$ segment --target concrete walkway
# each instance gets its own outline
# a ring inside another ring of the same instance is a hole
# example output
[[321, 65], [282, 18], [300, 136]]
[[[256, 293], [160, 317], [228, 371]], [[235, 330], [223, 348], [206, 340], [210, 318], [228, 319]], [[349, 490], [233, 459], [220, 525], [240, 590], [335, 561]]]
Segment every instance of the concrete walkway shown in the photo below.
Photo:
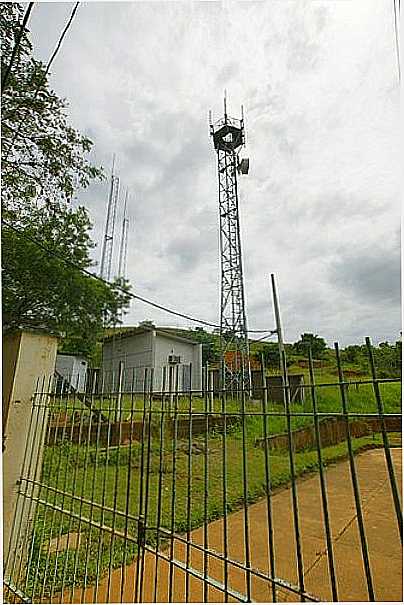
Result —
[[[376, 599], [380, 601], [402, 601], [402, 552], [383, 449], [374, 449], [356, 456], [355, 460], [360, 488], [365, 527]], [[329, 466], [326, 472], [327, 488], [339, 601], [364, 601], [368, 600], [349, 465], [346, 460]], [[332, 600], [318, 474], [298, 481], [298, 495], [304, 568], [305, 589], [323, 601]], [[275, 575], [297, 586], [296, 556], [290, 488], [273, 494], [272, 504], [275, 550]], [[267, 504], [265, 499], [249, 507], [248, 514], [251, 560], [252, 567], [269, 574]], [[242, 510], [227, 517], [228, 554], [230, 558], [243, 564], [245, 560], [245, 542], [244, 538], [245, 516]], [[143, 602], [153, 601], [156, 564], [156, 557], [148, 552], [144, 561]], [[170, 564], [159, 558], [157, 600], [164, 603], [169, 600]], [[272, 602], [271, 584], [262, 578], [251, 577], [251, 597], [253, 601]], [[208, 547], [219, 553], [224, 553], [223, 540], [224, 523], [222, 519], [208, 525]], [[180, 569], [172, 567], [172, 602], [185, 602], [186, 574]], [[228, 573], [228, 587], [245, 596], [248, 578], [243, 570], [229, 564]], [[136, 563], [125, 568], [124, 602], [132, 602]], [[223, 583], [224, 575], [223, 562], [210, 555], [207, 559], [209, 577]], [[204, 602], [203, 581], [190, 577], [188, 600], [194, 602]], [[123, 570], [114, 570], [109, 602], [119, 602]], [[190, 564], [198, 573], [203, 573], [203, 553], [192, 547], [190, 554]], [[401, 448], [391, 450], [401, 493], [401, 471], [402, 467]], [[186, 546], [175, 540], [174, 545], [174, 558], [183, 564], [186, 560]], [[299, 597], [288, 590], [277, 589], [277, 601], [298, 601]], [[223, 592], [209, 586], [207, 600], [214, 602], [224, 601]], [[97, 602], [106, 602], [107, 579], [100, 581]], [[203, 545], [203, 527], [191, 533], [192, 543]], [[90, 587], [84, 596], [87, 603], [93, 600], [93, 591]], [[78, 590], [73, 602], [80, 602], [82, 592]], [[229, 598], [230, 603], [238, 600]]]

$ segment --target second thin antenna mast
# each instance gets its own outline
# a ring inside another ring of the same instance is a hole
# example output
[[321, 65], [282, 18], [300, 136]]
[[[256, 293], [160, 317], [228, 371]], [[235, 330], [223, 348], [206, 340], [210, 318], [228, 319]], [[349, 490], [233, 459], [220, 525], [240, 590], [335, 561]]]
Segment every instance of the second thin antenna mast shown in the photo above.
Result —
[[118, 278], [126, 278], [127, 253], [128, 241], [129, 219], [127, 215], [128, 189], [126, 191], [125, 196], [123, 216], [122, 225], [122, 230], [121, 237], [119, 254], [118, 273]]
[[119, 193], [119, 177], [114, 174], [115, 158], [114, 154], [111, 173], [111, 179], [107, 211], [107, 215], [104, 235], [100, 268], [100, 277], [110, 282], [111, 276], [114, 239], [116, 212]]

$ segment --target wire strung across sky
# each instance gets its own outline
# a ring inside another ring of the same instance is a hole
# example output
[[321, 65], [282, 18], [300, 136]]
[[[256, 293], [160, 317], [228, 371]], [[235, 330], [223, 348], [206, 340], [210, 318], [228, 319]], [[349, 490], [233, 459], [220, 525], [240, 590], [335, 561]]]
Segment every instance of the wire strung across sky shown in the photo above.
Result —
[[14, 45], [9, 64], [5, 70], [2, 76], [1, 83], [1, 94], [3, 94], [5, 90], [10, 73], [18, 50], [20, 46], [21, 40], [24, 32], [31, 12], [34, 4], [34, 2], [30, 2], [28, 6], [24, 15], [18, 35]]
[[[48, 254], [61, 261], [65, 264], [83, 273], [92, 278], [102, 282], [109, 287], [112, 287], [110, 283], [98, 276], [85, 269], [80, 267], [49, 249], [38, 240], [24, 233], [6, 221], [1, 221], [20, 236], [32, 242]], [[220, 325], [197, 318], [175, 311], [139, 295], [128, 292], [118, 284], [113, 286], [127, 295], [131, 298], [135, 299], [165, 312], [190, 321], [214, 328], [220, 328]], [[69, 19], [48, 62], [42, 78], [34, 93], [32, 101], [36, 99], [53, 62], [58, 54], [65, 36], [72, 23], [78, 8], [80, 2], [76, 2], [74, 6]], [[11, 69], [13, 59], [16, 53], [30, 13], [31, 12], [33, 3], [30, 3], [23, 20], [19, 38], [16, 42], [7, 72], [4, 77], [5, 82]], [[20, 129], [23, 124], [25, 113], [20, 120], [7, 151], [5, 160], [7, 160], [17, 138], [20, 134]], [[264, 339], [276, 333], [276, 330], [248, 330], [249, 333], [265, 333]]]
[[[59, 260], [68, 266], [86, 275], [103, 283], [109, 287], [116, 289], [133, 299], [139, 301], [170, 314], [186, 319], [193, 322], [211, 327], [220, 329], [220, 325], [173, 310], [139, 295], [129, 292], [124, 288], [118, 284], [112, 284], [99, 276], [86, 269], [81, 267], [50, 249], [37, 239], [25, 233], [4, 219], [2, 219], [2, 223], [7, 227], [12, 230], [20, 237], [31, 242], [42, 250], [47, 254]], [[277, 330], [262, 329], [260, 330], [248, 330], [249, 333], [255, 333], [266, 334], [264, 338], [277, 333]]]
[[[46, 77], [48, 75], [50, 68], [58, 53], [61, 47], [64, 38], [72, 23], [80, 3], [76, 2], [71, 13], [68, 21], [65, 27], [60, 36], [57, 44], [47, 64], [46, 68], [40, 81], [36, 88], [33, 96], [31, 102], [35, 101], [42, 87], [45, 83]], [[20, 136], [20, 129], [23, 123], [27, 113], [28, 109], [26, 106], [26, 110], [23, 114], [19, 122], [17, 127], [14, 132], [14, 135], [7, 149], [5, 160], [6, 162], [13, 147], [18, 136]]]
[[[401, 80], [401, 76], [400, 53], [399, 43], [398, 26], [398, 20], [397, 13], [396, 0], [393, 0], [394, 14], [394, 20], [395, 38], [396, 52], [397, 58], [398, 76], [400, 82]], [[401, 12], [400, 9], [400, 0], [398, 0], [398, 11]]]

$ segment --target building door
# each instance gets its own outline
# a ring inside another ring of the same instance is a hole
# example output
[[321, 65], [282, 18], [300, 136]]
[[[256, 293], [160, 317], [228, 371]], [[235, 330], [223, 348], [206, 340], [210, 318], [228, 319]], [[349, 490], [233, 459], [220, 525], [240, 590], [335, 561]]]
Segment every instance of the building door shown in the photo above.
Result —
[[191, 376], [190, 365], [183, 365], [183, 369], [182, 384], [183, 391], [188, 392], [191, 390]]

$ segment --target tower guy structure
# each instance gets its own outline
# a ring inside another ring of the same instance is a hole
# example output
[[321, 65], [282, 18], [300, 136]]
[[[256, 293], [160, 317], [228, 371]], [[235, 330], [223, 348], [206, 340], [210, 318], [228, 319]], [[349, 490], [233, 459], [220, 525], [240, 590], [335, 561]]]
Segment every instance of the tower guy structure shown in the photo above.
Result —
[[114, 174], [115, 157], [112, 166], [110, 188], [108, 202], [106, 222], [102, 250], [100, 268], [100, 276], [107, 281], [110, 281], [111, 275], [113, 252], [115, 225], [116, 215], [119, 193], [119, 177]]
[[128, 188], [126, 189], [124, 204], [123, 216], [122, 223], [122, 228], [120, 246], [119, 252], [118, 275], [119, 278], [126, 278], [127, 253], [128, 243], [128, 239], [129, 219], [127, 215]]
[[240, 159], [239, 154], [245, 142], [243, 108], [241, 108], [241, 119], [230, 118], [227, 114], [226, 95], [224, 101], [224, 117], [214, 123], [210, 114], [210, 131], [217, 156], [219, 195], [219, 223], [220, 233], [221, 279], [220, 336], [222, 365], [222, 387], [234, 393], [240, 393], [242, 388], [249, 394], [251, 387], [251, 378], [244, 288], [237, 179], [238, 174], [248, 174], [249, 159]]

